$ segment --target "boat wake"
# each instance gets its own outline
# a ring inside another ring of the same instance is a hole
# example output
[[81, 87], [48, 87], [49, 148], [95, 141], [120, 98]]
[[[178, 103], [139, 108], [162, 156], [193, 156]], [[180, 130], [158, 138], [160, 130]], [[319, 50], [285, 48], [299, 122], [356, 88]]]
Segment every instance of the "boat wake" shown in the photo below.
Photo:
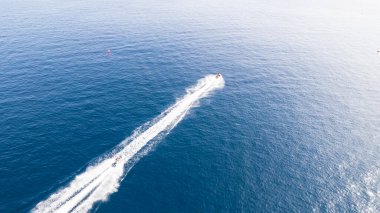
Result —
[[109, 153], [102, 156], [80, 174], [79, 174], [66, 186], [49, 196], [47, 199], [40, 202], [32, 209], [32, 212], [88, 212], [96, 202], [106, 201], [109, 195], [117, 191], [120, 183], [126, 175], [128, 171], [138, 159], [145, 155], [151, 148], [156, 143], [182, 120], [190, 108], [196, 106], [201, 98], [205, 97], [211, 92], [224, 86], [224, 80], [218, 73], [218, 76], [212, 75], [208, 75], [198, 81], [196, 85], [187, 89], [187, 93], [173, 105], [160, 114], [159, 116], [140, 127], [128, 138], [123, 141]]

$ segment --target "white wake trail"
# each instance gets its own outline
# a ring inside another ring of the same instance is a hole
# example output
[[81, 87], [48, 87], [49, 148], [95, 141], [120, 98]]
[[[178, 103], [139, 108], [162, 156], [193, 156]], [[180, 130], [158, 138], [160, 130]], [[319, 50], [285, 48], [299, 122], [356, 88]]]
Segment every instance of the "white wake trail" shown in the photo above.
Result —
[[[125, 168], [125, 164], [131, 161], [142, 149], [148, 145], [150, 141], [160, 135], [167, 133], [179, 123], [184, 117], [189, 109], [195, 106], [201, 98], [205, 97], [211, 92], [224, 86], [224, 81], [223, 77], [216, 78], [215, 75], [208, 75], [198, 81], [196, 85], [186, 90], [187, 94], [180, 99], [173, 105], [167, 109], [156, 118], [136, 130], [133, 135], [120, 143], [112, 152], [99, 158], [95, 164], [90, 166], [83, 172], [75, 177], [69, 184], [36, 205], [32, 212], [88, 212], [96, 202], [102, 201], [106, 201], [109, 195], [117, 191], [123, 177], [126, 173]], [[112, 165], [115, 161], [116, 156], [122, 156], [114, 168]]]

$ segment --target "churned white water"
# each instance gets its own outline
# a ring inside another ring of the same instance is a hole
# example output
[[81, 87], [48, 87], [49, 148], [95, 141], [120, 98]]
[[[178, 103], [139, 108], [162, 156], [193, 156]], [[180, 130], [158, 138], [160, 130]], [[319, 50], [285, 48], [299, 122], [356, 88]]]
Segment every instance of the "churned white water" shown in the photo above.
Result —
[[[117, 191], [119, 187], [120, 183], [127, 172], [125, 165], [149, 144], [150, 141], [163, 133], [167, 133], [179, 123], [184, 117], [190, 108], [196, 106], [199, 100], [207, 96], [211, 92], [224, 86], [224, 81], [223, 77], [216, 78], [215, 75], [208, 75], [198, 81], [197, 84], [187, 89], [187, 93], [173, 105], [167, 109], [157, 117], [142, 126], [146, 128], [138, 128], [132, 136], [123, 141], [109, 154], [104, 155], [95, 163], [89, 166], [85, 171], [78, 175], [67, 185], [51, 195], [46, 200], [40, 201], [32, 211], [35, 212], [84, 212], [88, 211], [92, 208], [93, 204], [99, 201], [106, 201], [109, 195]], [[119, 156], [116, 166], [113, 165]]]

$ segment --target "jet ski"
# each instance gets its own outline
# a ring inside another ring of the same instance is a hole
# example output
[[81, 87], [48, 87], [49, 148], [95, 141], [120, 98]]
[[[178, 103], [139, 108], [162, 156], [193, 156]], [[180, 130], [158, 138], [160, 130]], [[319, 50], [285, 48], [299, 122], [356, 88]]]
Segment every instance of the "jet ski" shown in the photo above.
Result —
[[122, 156], [118, 156], [117, 158], [116, 156], [115, 162], [111, 165], [114, 167], [116, 167], [117, 163], [121, 160]]
[[217, 73], [216, 77], [217, 79], [221, 77], [221, 73]]

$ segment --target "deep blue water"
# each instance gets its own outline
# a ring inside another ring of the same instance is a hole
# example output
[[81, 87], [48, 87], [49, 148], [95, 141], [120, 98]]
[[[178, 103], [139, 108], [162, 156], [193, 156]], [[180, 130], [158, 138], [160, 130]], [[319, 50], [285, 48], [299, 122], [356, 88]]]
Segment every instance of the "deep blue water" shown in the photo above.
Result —
[[[132, 133], [134, 129], [158, 115], [185, 93], [185, 89], [207, 74], [221, 72], [226, 82], [225, 88], [202, 100], [199, 107], [192, 109], [186, 118], [149, 153], [132, 168], [116, 193], [112, 194], [107, 202], [94, 205], [93, 212], [361, 212], [380, 212], [380, 52], [380, 28], [377, 2], [338, 1], [334, 3], [293, 1], [283, 2], [258, 0], [252, 1], [124, 1], [120, 0], [90, 1], [5, 0], [0, 2], [0, 212], [26, 212], [67, 183], [92, 160], [111, 149]], [[107, 56], [107, 49], [112, 49], [112, 55]]]

